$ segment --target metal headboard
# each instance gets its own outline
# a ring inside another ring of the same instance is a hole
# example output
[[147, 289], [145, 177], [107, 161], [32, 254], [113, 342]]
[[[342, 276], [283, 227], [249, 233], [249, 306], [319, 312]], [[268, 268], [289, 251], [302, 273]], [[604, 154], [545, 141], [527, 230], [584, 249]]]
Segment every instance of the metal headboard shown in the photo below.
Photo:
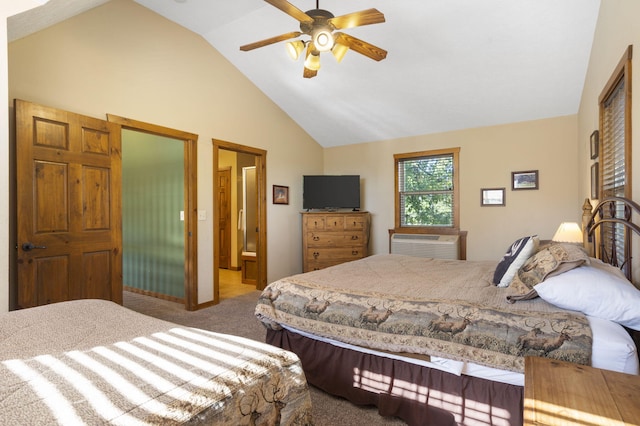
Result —
[[[621, 269], [629, 281], [632, 281], [631, 261], [632, 259], [631, 230], [640, 236], [640, 227], [633, 222], [632, 214], [640, 214], [640, 205], [628, 199], [621, 197], [609, 197], [600, 201], [591, 211], [591, 202], [586, 198], [583, 208], [583, 224], [585, 245], [590, 255]], [[611, 236], [610, 245], [605, 247], [606, 242], [604, 237], [605, 223], [621, 224], [623, 228], [622, 254], [620, 252], [619, 237], [615, 232]]]
[[[640, 227], [633, 223], [633, 214], [640, 215], [640, 205], [628, 199], [620, 197], [609, 197], [600, 201], [592, 211], [590, 201], [586, 198], [583, 208], [583, 219], [584, 243], [590, 255], [621, 269], [629, 281], [633, 283], [632, 276], [631, 230], [640, 236]], [[623, 253], [618, 253], [617, 234], [612, 233], [611, 247], [605, 247], [603, 235], [605, 229], [602, 225], [607, 223], [622, 224], [624, 230]], [[640, 332], [625, 327], [633, 339], [637, 349], [640, 354]], [[595, 250], [596, 243], [599, 247]]]

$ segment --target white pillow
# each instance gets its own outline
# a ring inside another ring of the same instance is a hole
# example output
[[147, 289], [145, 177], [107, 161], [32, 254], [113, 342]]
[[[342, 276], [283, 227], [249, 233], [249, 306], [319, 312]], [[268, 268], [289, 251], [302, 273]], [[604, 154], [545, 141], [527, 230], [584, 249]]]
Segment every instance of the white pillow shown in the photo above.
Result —
[[592, 332], [593, 340], [591, 366], [598, 368], [626, 373], [636, 375], [640, 374], [640, 369], [638, 356], [635, 344], [630, 335], [623, 327], [615, 322], [591, 316], [587, 316]]
[[556, 276], [550, 277], [535, 286], [535, 290], [542, 299], [554, 305], [564, 309], [579, 311], [588, 315], [616, 322], [629, 328], [640, 331], [640, 291], [621, 274], [618, 269], [591, 258], [591, 264], [581, 266]]

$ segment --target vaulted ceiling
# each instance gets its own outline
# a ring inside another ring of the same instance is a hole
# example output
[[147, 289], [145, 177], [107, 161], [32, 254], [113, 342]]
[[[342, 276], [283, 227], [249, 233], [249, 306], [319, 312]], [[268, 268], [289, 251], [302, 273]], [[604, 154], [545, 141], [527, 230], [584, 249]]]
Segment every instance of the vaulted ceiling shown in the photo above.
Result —
[[[578, 110], [601, 0], [321, 0], [318, 6], [338, 16], [374, 7], [385, 15], [386, 22], [343, 31], [388, 51], [388, 57], [378, 63], [350, 49], [340, 64], [328, 53], [321, 54], [321, 68], [315, 78], [303, 78], [303, 60], [294, 62], [286, 55], [284, 41], [247, 52], [240, 51], [239, 46], [300, 29], [298, 21], [262, 0], [134, 0], [139, 4], [199, 34], [322, 145], [328, 147], [575, 114]], [[108, 0], [49, 0], [46, 4], [8, 19], [8, 39], [12, 41], [100, 5]], [[316, 0], [288, 0], [304, 12], [316, 8]]]

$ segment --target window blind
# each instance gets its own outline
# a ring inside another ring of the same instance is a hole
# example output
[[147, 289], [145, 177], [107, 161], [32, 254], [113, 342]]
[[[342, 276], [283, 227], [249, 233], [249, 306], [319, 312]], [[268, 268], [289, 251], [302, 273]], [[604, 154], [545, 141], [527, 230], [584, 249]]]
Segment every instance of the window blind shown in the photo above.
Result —
[[[629, 144], [627, 140], [628, 112], [630, 106], [626, 103], [629, 89], [626, 77], [627, 67], [623, 66], [613, 84], [604, 90], [609, 94], [601, 100], [601, 128], [600, 189], [599, 194], [601, 198], [614, 197], [626, 197], [628, 190], [629, 178], [631, 171], [627, 167], [627, 148]], [[611, 222], [602, 225], [600, 248], [602, 257], [607, 261], [627, 269], [631, 266], [627, 262], [629, 254], [625, 252], [626, 240], [630, 237], [622, 225]], [[602, 218], [625, 217], [624, 206], [617, 202], [614, 211], [602, 210]]]
[[625, 87], [624, 80], [621, 80], [604, 103], [602, 122], [602, 178], [602, 197], [619, 196], [624, 196], [626, 183], [625, 150]]
[[452, 226], [454, 210], [453, 208], [454, 190], [453, 184], [454, 158], [452, 154], [439, 155], [401, 159], [398, 165], [398, 187], [400, 202], [401, 226]]

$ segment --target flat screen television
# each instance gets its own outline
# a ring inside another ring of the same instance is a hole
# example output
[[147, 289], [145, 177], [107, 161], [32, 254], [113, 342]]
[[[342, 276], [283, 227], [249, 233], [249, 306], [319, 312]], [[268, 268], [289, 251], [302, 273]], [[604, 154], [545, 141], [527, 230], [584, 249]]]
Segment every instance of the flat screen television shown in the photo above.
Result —
[[307, 210], [316, 209], [330, 210], [347, 208], [357, 210], [360, 208], [360, 175], [305, 175], [303, 178], [303, 209]]

